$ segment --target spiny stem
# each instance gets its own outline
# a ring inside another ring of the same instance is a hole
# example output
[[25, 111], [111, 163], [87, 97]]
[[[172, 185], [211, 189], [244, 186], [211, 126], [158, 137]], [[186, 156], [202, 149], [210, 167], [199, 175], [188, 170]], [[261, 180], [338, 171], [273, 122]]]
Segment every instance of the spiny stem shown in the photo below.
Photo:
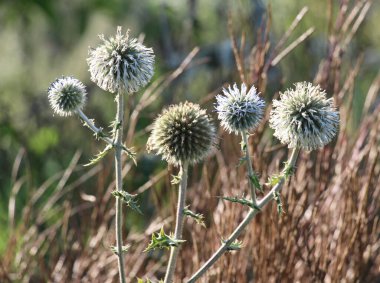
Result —
[[[115, 152], [115, 161], [116, 183], [116, 191], [123, 191], [122, 184], [122, 162], [121, 158], [123, 138], [124, 114], [124, 97], [123, 92], [119, 91], [116, 98], [117, 104], [116, 123], [119, 125], [116, 130], [115, 135], [115, 141], [116, 145]], [[118, 262], [119, 274], [119, 279], [121, 283], [126, 283], [124, 267], [123, 247], [122, 238], [122, 202], [121, 198], [116, 197], [116, 228], [115, 226], [116, 234], [116, 242]]]
[[[101, 133], [102, 133], [102, 129], [95, 126], [95, 125], [81, 110], [77, 110], [77, 112], [82, 119], [91, 130], [97, 135]], [[106, 142], [114, 147], [115, 147], [116, 144], [108, 137], [106, 136], [100, 136], [100, 138]]]
[[[184, 220], [184, 215], [183, 211], [185, 207], [186, 193], [187, 186], [188, 168], [188, 162], [183, 162], [185, 163], [181, 163], [181, 167], [180, 172], [181, 180], [179, 188], [178, 202], [177, 206], [176, 223], [174, 238], [179, 241], [182, 237], [183, 224]], [[173, 282], [173, 277], [175, 269], [177, 259], [180, 247], [175, 247], [171, 247], [171, 251], [168, 265], [164, 281], [164, 283], [169, 283]]]
[[253, 184], [251, 178], [252, 175], [253, 177], [255, 173], [252, 166], [251, 156], [250, 155], [248, 142], [247, 133], [244, 131], [241, 132], [241, 133], [244, 145], [245, 158], [246, 160], [248, 175], [248, 182], [250, 186], [251, 196], [253, 204], [254, 205], [256, 205], [257, 201], [256, 196], [256, 189]]
[[[197, 281], [227, 250], [230, 244], [242, 233], [245, 228], [259, 211], [255, 209], [250, 209], [249, 213], [246, 216], [239, 225], [228, 238], [212, 256], [197, 272], [193, 274], [193, 276], [186, 283], [192, 283]], [[276, 184], [266, 196], [257, 203], [257, 206], [261, 209], [267, 205], [273, 198], [274, 194], [280, 191], [282, 187], [285, 182], [285, 176], [282, 176], [280, 181]], [[286, 166], [290, 166], [294, 168], [300, 149], [298, 148], [294, 148], [289, 160]]]

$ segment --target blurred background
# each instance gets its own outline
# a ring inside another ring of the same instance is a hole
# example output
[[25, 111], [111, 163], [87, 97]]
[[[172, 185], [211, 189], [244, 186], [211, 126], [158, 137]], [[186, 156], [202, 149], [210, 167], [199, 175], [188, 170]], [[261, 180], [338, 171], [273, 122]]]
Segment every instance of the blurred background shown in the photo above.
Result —
[[[106, 130], [115, 115], [115, 104], [112, 95], [103, 91], [91, 82], [86, 61], [89, 46], [96, 47], [100, 42], [98, 35], [113, 36], [118, 25], [154, 49], [156, 56], [155, 75], [148, 88], [128, 98], [126, 144], [138, 152], [138, 166], [125, 159], [123, 170], [125, 187], [130, 193], [139, 193], [139, 203], [144, 216], [125, 207], [124, 240], [132, 246], [126, 257], [126, 271], [131, 282], [147, 277], [156, 280], [163, 277], [168, 251], [142, 252], [149, 242], [151, 234], [164, 226], [167, 232], [172, 231], [177, 189], [170, 184], [170, 176], [178, 172], [157, 157], [146, 153], [145, 146], [151, 122], [164, 106], [186, 100], [199, 103], [216, 119], [212, 104], [222, 87], [234, 82], [256, 85], [270, 107], [272, 99], [295, 82], [310, 81], [321, 84], [339, 107], [342, 121], [339, 137], [325, 149], [310, 153], [304, 152], [299, 159], [297, 173], [283, 192], [285, 215], [277, 216], [275, 205], [259, 215], [241, 238], [245, 246], [242, 251], [225, 255], [200, 282], [380, 282], [380, 140], [380, 30], [378, 26], [380, 2], [367, 0], [325, 0], [321, 1], [261, 0], [224, 1], [220, 0], [148, 1], [96, 0], [89, 1], [1, 0], [0, 6], [0, 282], [117, 282], [117, 260], [108, 247], [114, 244], [113, 201], [113, 159], [111, 155], [92, 167], [82, 167], [103, 147], [77, 117], [65, 118], [54, 116], [47, 99], [47, 88], [58, 76], [73, 75], [88, 87], [88, 103], [84, 112]], [[246, 208], [221, 201], [217, 195], [240, 195], [248, 190], [244, 169], [236, 167], [240, 156], [239, 138], [220, 131], [219, 148], [202, 164], [195, 167], [191, 172], [188, 202], [192, 210], [205, 215], [207, 230], [190, 219], [186, 223], [184, 245], [176, 274], [178, 282], [194, 273], [246, 214]], [[251, 140], [255, 168], [264, 184], [270, 174], [280, 171], [288, 150], [273, 138], [267, 122], [268, 117]]]

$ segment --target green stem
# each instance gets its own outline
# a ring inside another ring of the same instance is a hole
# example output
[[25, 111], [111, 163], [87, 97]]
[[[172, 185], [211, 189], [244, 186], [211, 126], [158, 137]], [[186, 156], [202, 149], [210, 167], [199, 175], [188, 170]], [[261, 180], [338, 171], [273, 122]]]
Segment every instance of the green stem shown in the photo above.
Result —
[[[176, 220], [176, 224], [174, 238], [179, 241], [182, 237], [183, 224], [184, 220], [184, 215], [183, 211], [185, 206], [186, 194], [187, 185], [188, 171], [188, 163], [184, 161], [183, 165], [181, 162], [181, 167], [180, 171], [181, 179], [179, 190], [177, 209]], [[169, 283], [173, 282], [173, 277], [175, 269], [177, 259], [180, 247], [175, 247], [171, 247], [171, 251], [168, 265], [164, 281], [164, 283]]]
[[250, 186], [251, 196], [253, 204], [254, 205], [256, 205], [257, 201], [256, 196], [256, 189], [253, 184], [251, 179], [251, 175], [253, 177], [255, 174], [254, 170], [253, 170], [250, 152], [249, 149], [247, 134], [245, 131], [242, 131], [241, 133], [244, 145], [244, 149], [247, 167], [248, 175], [248, 182]]
[[[117, 109], [116, 118], [115, 122], [117, 126], [115, 134], [115, 142], [117, 146], [115, 148], [115, 161], [116, 183], [116, 191], [123, 191], [122, 184], [122, 162], [121, 158], [123, 141], [124, 112], [124, 97], [123, 92], [119, 91], [116, 98], [117, 104]], [[118, 261], [119, 275], [119, 279], [121, 283], [126, 283], [124, 267], [123, 247], [122, 240], [122, 202], [121, 198], [116, 197], [116, 228], [115, 226], [116, 234], [116, 241]]]
[[[239, 225], [228, 238], [220, 247], [202, 267], [195, 273], [193, 275], [186, 283], [192, 283], [197, 281], [227, 250], [230, 244], [237, 239], [238, 236], [242, 233], [245, 228], [255, 216], [260, 211], [255, 209], [250, 209], [249, 213], [246, 216]], [[257, 203], [257, 207], [261, 209], [265, 207], [273, 198], [274, 194], [280, 191], [282, 187], [285, 182], [285, 175], [280, 180], [271, 190], [266, 196]], [[294, 167], [300, 150], [299, 148], [294, 148], [288, 163], [287, 162], [287, 166]]]

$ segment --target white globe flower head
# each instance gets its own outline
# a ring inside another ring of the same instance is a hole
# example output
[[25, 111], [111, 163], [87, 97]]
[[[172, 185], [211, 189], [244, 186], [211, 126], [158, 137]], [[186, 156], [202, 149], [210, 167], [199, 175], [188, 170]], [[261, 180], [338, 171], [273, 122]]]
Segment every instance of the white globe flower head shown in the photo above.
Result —
[[148, 48], [141, 44], [135, 38], [129, 39], [129, 30], [126, 34], [122, 34], [121, 27], [118, 27], [116, 35], [107, 39], [104, 38], [104, 34], [99, 36], [103, 43], [95, 49], [90, 48], [89, 52], [89, 56], [87, 60], [91, 76], [91, 80], [97, 84], [101, 88], [112, 93], [120, 91], [125, 91], [130, 94], [137, 91], [148, 84], [153, 75], [154, 55], [152, 48]]
[[339, 112], [335, 109], [332, 98], [326, 99], [326, 93], [321, 89], [319, 85], [315, 85], [305, 82], [300, 82], [295, 84], [295, 88], [287, 90], [280, 94], [280, 100], [274, 100], [270, 118], [270, 127], [274, 129], [274, 136], [278, 138], [283, 144], [288, 144], [289, 148], [299, 147], [308, 151], [324, 147], [327, 144], [336, 136], [339, 128]]
[[218, 117], [224, 129], [230, 133], [233, 132], [237, 134], [242, 132], [256, 129], [263, 117], [264, 113], [265, 104], [264, 100], [259, 97], [254, 86], [251, 87], [247, 94], [247, 86], [243, 83], [240, 91], [235, 82], [232, 88], [229, 85], [228, 89], [223, 89], [223, 94], [217, 95], [216, 98], [217, 101], [216, 106], [216, 110], [218, 114]]
[[65, 76], [54, 81], [50, 86], [48, 90], [48, 99], [53, 110], [57, 114], [61, 116], [71, 116], [74, 112], [75, 114], [78, 110], [82, 110], [86, 102], [86, 97], [87, 93], [84, 84], [75, 78]]

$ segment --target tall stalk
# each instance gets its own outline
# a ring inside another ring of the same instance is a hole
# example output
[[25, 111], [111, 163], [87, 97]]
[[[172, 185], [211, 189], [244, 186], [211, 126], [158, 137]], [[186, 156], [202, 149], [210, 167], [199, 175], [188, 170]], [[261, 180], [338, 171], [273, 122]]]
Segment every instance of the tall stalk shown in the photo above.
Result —
[[[239, 225], [228, 238], [220, 247], [200, 269], [195, 273], [192, 276], [186, 283], [192, 283], [197, 281], [228, 249], [230, 245], [231, 245], [244, 230], [245, 228], [250, 222], [260, 211], [256, 209], [250, 209], [249, 213], [246, 216]], [[285, 181], [286, 178], [284, 174], [279, 181], [271, 190], [266, 196], [257, 203], [257, 207], [261, 210], [263, 208], [273, 199], [275, 194], [280, 191]], [[300, 149], [298, 148], [294, 148], [288, 162], [286, 166], [294, 169], [296, 162]]]
[[[115, 122], [115, 145], [115, 164], [116, 186], [116, 191], [123, 191], [122, 185], [122, 162], [121, 158], [123, 142], [124, 111], [124, 94], [119, 90], [116, 98], [117, 106], [117, 110]], [[116, 242], [118, 262], [119, 275], [119, 279], [121, 283], [125, 283], [126, 281], [125, 276], [122, 238], [122, 201], [120, 197], [116, 197], [116, 228]]]
[[250, 188], [253, 205], [256, 205], [257, 202], [256, 197], [256, 189], [253, 183], [252, 182], [252, 178], [255, 177], [255, 173], [253, 169], [252, 164], [249, 147], [248, 142], [247, 134], [245, 131], [241, 131], [242, 138], [243, 142], [243, 148], [245, 155], [247, 169], [248, 177], [248, 181]]
[[[179, 188], [178, 202], [177, 206], [176, 223], [175, 232], [174, 236], [175, 240], [181, 240], [182, 236], [184, 218], [184, 214], [183, 212], [185, 207], [186, 195], [187, 186], [188, 170], [188, 163], [184, 161], [181, 165], [180, 172], [181, 180]], [[172, 279], [174, 274], [176, 263], [180, 247], [172, 246], [168, 265], [164, 281], [164, 283], [171, 283], [173, 279]]]

